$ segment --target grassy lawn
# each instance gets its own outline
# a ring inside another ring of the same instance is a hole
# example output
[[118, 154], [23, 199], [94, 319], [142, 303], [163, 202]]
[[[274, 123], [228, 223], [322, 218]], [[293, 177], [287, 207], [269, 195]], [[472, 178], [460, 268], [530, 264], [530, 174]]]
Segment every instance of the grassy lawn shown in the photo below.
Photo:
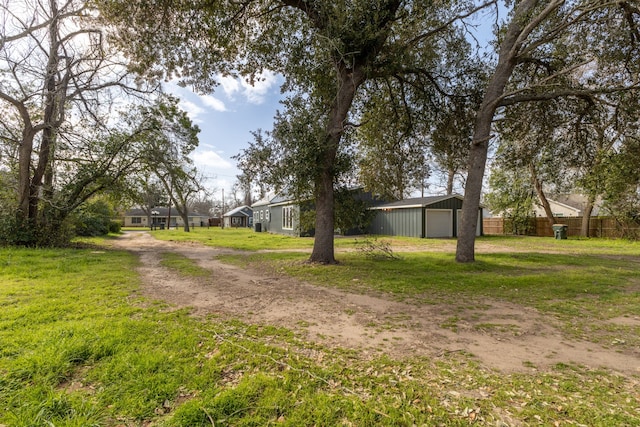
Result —
[[189, 241], [198, 242], [210, 246], [221, 247], [242, 250], [253, 251], [267, 249], [273, 250], [292, 249], [311, 249], [313, 245], [313, 238], [302, 238], [266, 233], [257, 233], [247, 228], [228, 228], [222, 229], [218, 227], [204, 228], [195, 227], [189, 233], [185, 233], [182, 229], [158, 230], [151, 232], [154, 237], [161, 240], [182, 241]]
[[[165, 304], [146, 300], [139, 295], [139, 280], [133, 269], [137, 261], [129, 254], [99, 246], [83, 249], [45, 250], [0, 248], [0, 426], [140, 426], [387, 425], [391, 426], [546, 425], [637, 426], [640, 422], [640, 390], [637, 379], [560, 363], [548, 372], [504, 375], [483, 369], [464, 354], [452, 353], [433, 359], [420, 358], [364, 360], [354, 352], [325, 348], [299, 339], [291, 331], [267, 326], [253, 326], [234, 319], [195, 319], [185, 310], [175, 311]], [[424, 304], [493, 298], [533, 306], [565, 323], [567, 332], [606, 344], [617, 338], [622, 349], [640, 346], [638, 326], [601, 326], [600, 320], [640, 314], [640, 246], [626, 241], [483, 238], [479, 244], [512, 247], [514, 252], [482, 253], [474, 265], [457, 265], [451, 257], [452, 240], [393, 239], [394, 247], [412, 247], [397, 260], [369, 259], [359, 252], [356, 239], [337, 239], [336, 247], [352, 250], [339, 254], [340, 265], [320, 268], [301, 263], [308, 256], [298, 250], [312, 247], [312, 239], [298, 239], [240, 230], [198, 229], [187, 235], [179, 231], [155, 231], [153, 236], [175, 240], [191, 239], [212, 245], [246, 250], [273, 249], [278, 251], [225, 257], [233, 263], [253, 263], [327, 286], [388, 293], [394, 297]], [[199, 276], [201, 271], [185, 258], [163, 253], [162, 264], [187, 276]]]
[[[271, 250], [275, 251], [309, 249], [313, 248], [313, 238], [306, 237], [302, 238], [268, 233], [257, 233], [247, 228], [222, 228], [216, 227], [207, 228], [195, 227], [187, 234], [181, 229], [150, 231], [154, 237], [161, 240], [198, 242], [210, 246], [221, 247], [248, 251]], [[619, 256], [623, 255], [640, 256], [640, 243], [616, 239], [587, 239], [573, 238], [566, 240], [557, 240], [547, 237], [485, 236], [477, 239], [482, 246], [478, 250], [479, 254], [484, 250], [489, 251], [493, 248], [508, 246], [516, 251], [546, 252], [557, 252], [574, 254], [607, 255]], [[380, 236], [379, 240], [388, 241], [399, 253], [405, 250], [442, 251], [455, 252], [456, 241], [452, 239], [420, 239], [416, 238]], [[336, 249], [357, 249], [367, 238], [360, 236], [336, 236], [335, 245]], [[147, 228], [128, 228], [132, 231], [149, 231]]]

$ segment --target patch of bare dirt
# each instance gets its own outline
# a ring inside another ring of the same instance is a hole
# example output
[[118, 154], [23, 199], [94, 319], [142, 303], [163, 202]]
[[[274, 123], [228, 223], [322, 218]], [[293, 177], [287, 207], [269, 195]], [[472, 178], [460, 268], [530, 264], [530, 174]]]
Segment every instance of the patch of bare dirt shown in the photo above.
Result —
[[[466, 352], [474, 355], [482, 365], [504, 372], [525, 372], [533, 368], [544, 369], [556, 363], [574, 363], [594, 368], [607, 368], [627, 375], [640, 374], [640, 354], [625, 354], [601, 347], [593, 343], [568, 339], [562, 335], [552, 320], [533, 309], [499, 301], [477, 301], [471, 305], [416, 305], [392, 300], [383, 296], [366, 295], [316, 286], [290, 278], [225, 264], [215, 259], [219, 255], [235, 251], [194, 244], [182, 244], [156, 240], [147, 232], [128, 232], [114, 242], [115, 247], [132, 251], [140, 257], [139, 272], [144, 282], [143, 293], [153, 299], [164, 300], [177, 307], [192, 307], [196, 315], [215, 314], [238, 318], [246, 322], [282, 326], [296, 331], [307, 338], [329, 345], [358, 349], [364, 357], [384, 353], [396, 357], [416, 355], [436, 356], [452, 352]], [[196, 261], [200, 266], [212, 272], [207, 280], [182, 278], [159, 265], [159, 253], [168, 251], [178, 253]], [[635, 318], [620, 321], [635, 323]]]

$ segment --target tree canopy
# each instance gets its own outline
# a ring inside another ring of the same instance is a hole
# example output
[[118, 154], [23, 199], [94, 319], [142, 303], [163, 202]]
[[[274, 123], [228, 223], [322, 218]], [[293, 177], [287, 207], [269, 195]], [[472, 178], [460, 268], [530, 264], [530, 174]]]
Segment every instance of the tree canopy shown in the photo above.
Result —
[[144, 85], [135, 84], [117, 52], [107, 43], [103, 32], [84, 2], [79, 0], [38, 2], [23, 2], [12, 0], [0, 4], [0, 105], [0, 110], [7, 115], [0, 128], [0, 145], [2, 149], [2, 165], [12, 178], [11, 185], [15, 195], [2, 201], [13, 211], [14, 219], [3, 216], [5, 236], [15, 242], [31, 245], [48, 243], [58, 235], [67, 216], [96, 193], [115, 184], [131, 166], [136, 157], [130, 155], [133, 135], [110, 128], [115, 98], [150, 93]]
[[[71, 216], [90, 218], [86, 214], [101, 203], [96, 197], [101, 194], [121, 192], [133, 181], [129, 179], [133, 173], [145, 168], [153, 147], [163, 141], [165, 152], [184, 151], [178, 143], [188, 141], [188, 152], [197, 145], [197, 127], [193, 127], [184, 112], [178, 111], [175, 101], [162, 103], [154, 108], [139, 106], [148, 105], [158, 96], [157, 85], [139, 79], [129, 70], [122, 54], [108, 41], [96, 10], [83, 0], [11, 1], [0, 2], [0, 101], [0, 110], [4, 116], [0, 124], [0, 176], [3, 186], [0, 196], [0, 242], [27, 245], [53, 245], [66, 243], [73, 234]], [[82, 222], [75, 221], [76, 231], [82, 232]], [[176, 194], [182, 188], [175, 184]], [[173, 126], [166, 125], [173, 120]]]
[[486, 5], [475, 6], [472, 2], [446, 2], [383, 0], [321, 1], [275, 0], [165, 2], [110, 0], [99, 4], [105, 20], [117, 26], [117, 39], [136, 64], [136, 70], [149, 76], [181, 77], [184, 82], [202, 90], [213, 90], [218, 75], [243, 75], [250, 81], [266, 68], [282, 74], [286, 78], [282, 89], [292, 94], [274, 133], [288, 132], [287, 138], [301, 156], [293, 169], [299, 183], [301, 176], [308, 176], [316, 203], [315, 244], [310, 260], [323, 263], [335, 263], [333, 250], [334, 216], [334, 188], [344, 153], [348, 153], [344, 137], [375, 104], [370, 100], [390, 88], [400, 94], [407, 105], [418, 102], [424, 112], [431, 111], [430, 100], [437, 92], [447, 92], [448, 82], [456, 81], [456, 74], [463, 75], [465, 70], [452, 66], [466, 41], [460, 26], [451, 25]]
[[638, 27], [640, 12], [637, 1], [603, 2], [598, 0], [553, 1], [523, 0], [514, 3], [507, 21], [498, 31], [496, 44], [498, 57], [486, 86], [482, 102], [476, 114], [473, 138], [470, 153], [462, 220], [455, 258], [460, 262], [474, 261], [475, 230], [488, 152], [496, 114], [502, 114], [505, 109], [523, 102], [541, 101], [561, 98], [606, 99], [609, 94], [638, 91], [640, 57]]

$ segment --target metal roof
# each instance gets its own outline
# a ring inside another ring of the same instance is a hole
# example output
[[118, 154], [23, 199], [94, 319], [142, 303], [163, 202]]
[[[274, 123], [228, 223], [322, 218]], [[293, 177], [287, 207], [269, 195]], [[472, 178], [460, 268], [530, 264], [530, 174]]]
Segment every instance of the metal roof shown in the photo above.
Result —
[[451, 194], [453, 195], [436, 196], [432, 196], [415, 198], [405, 199], [393, 202], [383, 204], [376, 206], [370, 209], [392, 209], [415, 208], [424, 208], [439, 202], [452, 198], [456, 198], [463, 201], [463, 197], [457, 194]]
[[275, 197], [276, 196], [272, 195], [265, 198], [255, 202], [251, 205], [251, 208], [255, 207], [266, 206], [272, 203], [272, 201]]

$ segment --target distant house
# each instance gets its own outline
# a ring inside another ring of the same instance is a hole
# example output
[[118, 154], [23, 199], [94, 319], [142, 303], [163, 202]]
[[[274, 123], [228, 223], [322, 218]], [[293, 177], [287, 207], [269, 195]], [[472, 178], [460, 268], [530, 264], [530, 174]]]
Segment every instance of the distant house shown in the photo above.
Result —
[[[147, 227], [151, 228], [152, 226], [165, 227], [169, 224], [170, 228], [183, 227], [184, 223], [181, 216], [175, 208], [160, 207], [156, 207], [151, 210], [150, 220], [145, 210], [137, 208], [126, 211], [124, 217], [124, 227]], [[208, 225], [208, 216], [195, 212], [190, 212], [188, 215], [190, 227], [199, 227]]]
[[251, 205], [253, 212], [253, 222], [256, 232], [269, 232], [271, 229], [271, 209], [270, 205], [275, 196], [271, 196], [256, 202]]
[[[368, 229], [364, 231], [370, 234], [436, 238], [441, 237], [457, 237], [462, 213], [463, 196], [458, 195], [436, 196], [408, 199], [387, 203], [382, 203], [370, 194], [359, 189], [355, 189], [352, 194], [355, 199], [368, 201], [372, 204], [369, 209], [375, 212], [375, 216]], [[267, 231], [275, 233], [296, 236], [300, 236], [299, 217], [308, 209], [313, 209], [312, 203], [300, 204], [286, 195], [277, 195], [260, 201], [253, 204], [253, 218], [256, 231]], [[477, 232], [478, 236], [482, 234], [482, 206], [479, 213]], [[362, 233], [363, 230], [348, 230], [344, 234]], [[302, 234], [313, 235], [313, 230], [306, 230]]]
[[[313, 236], [315, 232], [313, 229], [309, 229], [301, 230], [300, 223], [300, 218], [304, 213], [314, 209], [314, 205], [312, 201], [299, 202], [285, 192], [259, 201], [252, 205], [254, 216], [254, 223], [256, 231], [264, 231], [293, 236]], [[377, 202], [370, 192], [363, 191], [362, 188], [354, 188], [348, 190], [349, 197], [372, 204]], [[360, 234], [363, 230], [335, 230], [341, 234]]]
[[223, 221], [224, 227], [233, 227], [237, 228], [242, 227], [253, 227], [253, 211], [251, 207], [245, 205], [236, 208], [228, 212], [223, 215]]
[[[581, 217], [587, 204], [587, 197], [579, 194], [570, 194], [568, 195], [561, 195], [557, 196], [553, 199], [547, 199], [553, 213], [554, 217]], [[536, 204], [534, 207], [535, 217], [542, 217], [546, 216], [544, 209], [541, 205]], [[598, 216], [600, 211], [600, 203], [596, 202], [590, 216]]]
[[[461, 221], [463, 197], [459, 195], [448, 195], [444, 196], [435, 196], [407, 199], [384, 204], [371, 208], [377, 213], [369, 229], [369, 234], [430, 238], [444, 238], [457, 237]], [[482, 235], [482, 207], [480, 207], [476, 235]]]
[[265, 201], [257, 202], [257, 207], [260, 217], [260, 222], [262, 226], [262, 231], [267, 231], [285, 235], [300, 236], [300, 215], [304, 210], [298, 202], [286, 194], [280, 194], [271, 198], [265, 206]]

